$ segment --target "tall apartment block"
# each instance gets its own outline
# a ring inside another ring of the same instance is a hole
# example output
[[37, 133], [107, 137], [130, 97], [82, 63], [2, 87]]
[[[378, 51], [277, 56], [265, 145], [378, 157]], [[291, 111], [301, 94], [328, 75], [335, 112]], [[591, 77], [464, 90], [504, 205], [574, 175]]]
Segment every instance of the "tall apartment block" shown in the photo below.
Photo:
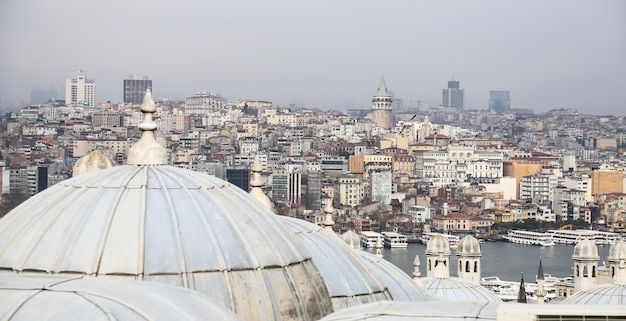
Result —
[[490, 91], [489, 106], [489, 110], [494, 111], [497, 113], [505, 113], [510, 111], [510, 96], [509, 91]]
[[95, 107], [95, 98], [96, 84], [95, 80], [86, 79], [84, 70], [79, 70], [77, 73], [77, 77], [73, 79], [66, 79], [65, 88], [65, 103], [69, 105], [70, 104], [83, 104], [86, 106]]
[[391, 129], [392, 125], [392, 98], [387, 89], [386, 84], [383, 77], [381, 75], [381, 80], [379, 85], [377, 94], [373, 97], [372, 102], [372, 117], [374, 122], [379, 127], [387, 129]]
[[141, 104], [147, 89], [152, 89], [152, 80], [149, 80], [147, 76], [141, 76], [129, 75], [128, 79], [124, 79], [123, 84], [123, 101], [126, 103]]
[[448, 82], [448, 88], [443, 89], [442, 105], [445, 107], [451, 107], [461, 109], [464, 107], [464, 89], [460, 89], [460, 82], [452, 80]]

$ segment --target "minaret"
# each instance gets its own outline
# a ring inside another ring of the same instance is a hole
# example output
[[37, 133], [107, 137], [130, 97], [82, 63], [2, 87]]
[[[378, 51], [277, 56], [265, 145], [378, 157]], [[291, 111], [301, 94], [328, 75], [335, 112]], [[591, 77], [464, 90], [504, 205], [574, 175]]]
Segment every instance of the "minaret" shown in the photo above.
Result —
[[480, 268], [480, 259], [482, 254], [479, 242], [476, 238], [470, 235], [466, 235], [459, 243], [457, 251], [457, 256], [459, 260], [458, 277], [478, 285], [480, 284], [481, 271]]
[[540, 304], [544, 304], [545, 296], [546, 296], [545, 285], [544, 275], [541, 258], [540, 257], [539, 264], [537, 275], [537, 288], [535, 294], [537, 297], [537, 303]]
[[610, 270], [611, 276], [614, 281], [619, 278], [624, 278], [626, 275], [620, 276], [620, 266], [622, 259], [626, 258], [626, 242], [620, 240], [613, 244], [610, 248], [608, 258], [608, 267]]
[[582, 290], [586, 290], [598, 284], [598, 274], [597, 276], [599, 256], [597, 246], [593, 240], [586, 239], [579, 242], [574, 249], [574, 253], [572, 257], [574, 262], [574, 293]]
[[377, 94], [373, 97], [372, 102], [372, 117], [375, 124], [379, 127], [386, 129], [391, 129], [392, 125], [392, 97], [388, 92], [384, 78], [384, 76], [381, 76], [381, 80], [379, 85]]
[[420, 255], [416, 255], [413, 263], [414, 267], [414, 271], [412, 272], [413, 280], [416, 284], [422, 288], [425, 288], [424, 284], [420, 277], [421, 275], [420, 268], [421, 262], [419, 256]]
[[523, 270], [521, 274], [521, 279], [519, 288], [517, 302], [520, 303], [527, 303], [527, 301], [525, 287], [523, 275]]
[[262, 167], [258, 156], [256, 156], [254, 161], [251, 166], [252, 175], [252, 179], [250, 183], [250, 190], [249, 194], [253, 196], [257, 200], [264, 204], [268, 208], [274, 212], [274, 208], [273, 204], [267, 195], [262, 191], [263, 182], [261, 177]]

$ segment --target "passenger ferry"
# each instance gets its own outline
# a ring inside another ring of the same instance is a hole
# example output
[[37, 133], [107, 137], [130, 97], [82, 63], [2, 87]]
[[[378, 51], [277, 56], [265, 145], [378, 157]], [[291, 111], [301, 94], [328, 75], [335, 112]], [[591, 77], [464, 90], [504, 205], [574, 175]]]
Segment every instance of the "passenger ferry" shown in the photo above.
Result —
[[407, 248], [407, 238], [405, 235], [395, 232], [382, 232], [383, 237], [384, 247], [389, 248]]
[[575, 245], [584, 239], [588, 239], [592, 240], [596, 243], [596, 236], [598, 231], [588, 230], [582, 230], [548, 230], [547, 234], [551, 234], [553, 241], [558, 244], [562, 244]]
[[381, 238], [381, 243], [382, 241], [383, 235], [379, 233], [372, 231], [362, 231], [360, 236], [361, 240], [361, 243], [364, 248], [375, 248], [378, 238]]
[[596, 244], [601, 245], [611, 245], [621, 239], [621, 237], [619, 233], [610, 232], [604, 231], [593, 231], [597, 233], [596, 234], [595, 238]]
[[459, 236], [447, 234], [428, 232], [423, 232], [420, 238], [420, 240], [423, 244], [427, 244], [429, 240], [433, 238], [435, 235], [440, 234], [445, 237], [448, 241], [451, 249], [455, 250], [458, 248], [458, 244], [460, 240]]
[[505, 237], [509, 242], [528, 245], [541, 246], [554, 246], [554, 242], [551, 234], [538, 232], [529, 231], [521, 230], [509, 230], [507, 236]]

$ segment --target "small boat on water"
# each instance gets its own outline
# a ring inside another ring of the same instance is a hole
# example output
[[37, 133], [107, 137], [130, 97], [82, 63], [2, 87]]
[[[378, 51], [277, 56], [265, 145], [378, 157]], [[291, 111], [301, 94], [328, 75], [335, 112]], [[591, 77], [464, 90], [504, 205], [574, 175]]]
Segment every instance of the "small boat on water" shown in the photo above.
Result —
[[547, 233], [535, 232], [531, 231], [519, 230], [509, 230], [507, 236], [504, 237], [510, 242], [520, 244], [539, 246], [554, 246], [554, 242], [551, 234]]
[[423, 232], [420, 238], [420, 240], [423, 244], [427, 244], [435, 235], [439, 234], [446, 238], [448, 240], [451, 249], [455, 250], [459, 247], [458, 246], [460, 240], [459, 236], [447, 234], [438, 233], [430, 232]]
[[382, 232], [383, 238], [383, 243], [384, 247], [389, 248], [407, 248], [408, 245], [407, 238], [405, 235], [395, 232]]

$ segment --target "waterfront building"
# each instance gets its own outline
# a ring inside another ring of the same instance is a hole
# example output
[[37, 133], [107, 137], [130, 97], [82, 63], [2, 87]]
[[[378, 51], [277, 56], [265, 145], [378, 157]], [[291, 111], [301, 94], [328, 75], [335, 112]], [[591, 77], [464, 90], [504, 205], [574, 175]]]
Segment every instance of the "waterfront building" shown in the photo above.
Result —
[[451, 107], [461, 109], [464, 107], [464, 89], [460, 88], [460, 82], [458, 81], [452, 80], [448, 82], [448, 87], [443, 90], [442, 107]]
[[152, 81], [146, 76], [131, 75], [130, 74], [128, 78], [123, 80], [123, 100], [125, 103], [140, 104], [144, 97], [145, 92], [149, 89], [152, 91]]
[[510, 96], [509, 91], [490, 91], [489, 100], [489, 110], [498, 113], [506, 113], [510, 111], [511, 107]]
[[372, 119], [375, 124], [379, 127], [385, 129], [392, 129], [392, 98], [388, 91], [383, 75], [381, 78], [376, 95], [372, 98]]
[[85, 71], [79, 70], [76, 78], [66, 79], [65, 86], [65, 102], [67, 105], [76, 104], [80, 104], [91, 107], [95, 107], [96, 84], [95, 80], [90, 79], [86, 79]]

